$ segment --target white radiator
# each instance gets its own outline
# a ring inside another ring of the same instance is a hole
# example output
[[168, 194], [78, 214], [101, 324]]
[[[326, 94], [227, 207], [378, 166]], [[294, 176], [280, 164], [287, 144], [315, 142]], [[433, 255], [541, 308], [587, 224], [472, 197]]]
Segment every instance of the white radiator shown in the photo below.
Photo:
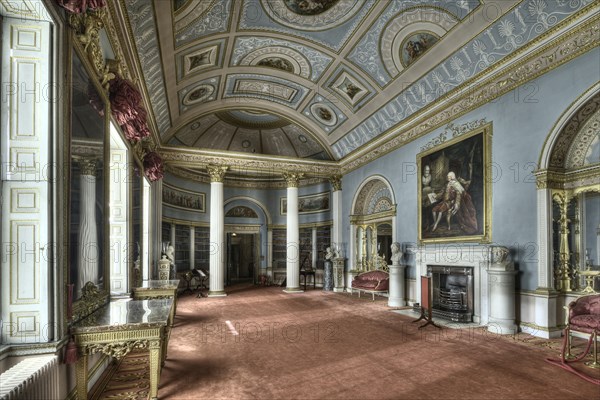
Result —
[[20, 362], [0, 375], [0, 400], [27, 399], [27, 400], [58, 399], [59, 395], [59, 368], [57, 356], [52, 355], [27, 358]]

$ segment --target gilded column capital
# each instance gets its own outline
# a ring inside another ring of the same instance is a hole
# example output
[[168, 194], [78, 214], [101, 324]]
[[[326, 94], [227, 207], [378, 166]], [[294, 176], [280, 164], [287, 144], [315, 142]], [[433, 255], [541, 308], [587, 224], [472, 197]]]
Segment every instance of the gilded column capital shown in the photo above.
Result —
[[80, 167], [81, 171], [81, 175], [96, 176], [97, 166], [99, 160], [95, 157], [84, 156], [74, 157], [74, 158], [78, 163]]
[[304, 175], [304, 173], [289, 173], [285, 172], [284, 171], [283, 176], [287, 183], [287, 187], [298, 187], [299, 185], [299, 181]]
[[211, 182], [211, 183], [216, 182], [223, 182], [226, 171], [230, 168], [228, 166], [224, 166], [208, 165], [207, 170], [210, 176]]
[[341, 191], [342, 189], [342, 176], [340, 175], [335, 175], [329, 178], [329, 179], [334, 191]]

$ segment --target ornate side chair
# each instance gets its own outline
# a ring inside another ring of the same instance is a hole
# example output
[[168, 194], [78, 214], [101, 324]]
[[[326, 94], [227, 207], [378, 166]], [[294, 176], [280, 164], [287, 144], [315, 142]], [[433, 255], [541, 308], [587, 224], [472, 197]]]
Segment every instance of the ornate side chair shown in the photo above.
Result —
[[[600, 294], [594, 294], [580, 297], [568, 305], [567, 310], [567, 318], [565, 331], [566, 349], [563, 349], [564, 358], [569, 359], [575, 357], [570, 353], [571, 347], [571, 338], [574, 333], [581, 336], [589, 338], [588, 348], [585, 353], [589, 351], [590, 344], [593, 346], [593, 361], [586, 362], [586, 365], [593, 368], [600, 368], [600, 364], [598, 361], [598, 343], [600, 332]], [[580, 360], [583, 356], [578, 358]]]

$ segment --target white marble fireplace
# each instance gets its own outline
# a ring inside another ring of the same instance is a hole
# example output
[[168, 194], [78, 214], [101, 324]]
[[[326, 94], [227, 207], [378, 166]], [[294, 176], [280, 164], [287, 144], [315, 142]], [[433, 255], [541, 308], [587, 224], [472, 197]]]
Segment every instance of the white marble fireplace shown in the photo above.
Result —
[[[473, 321], [483, 326], [488, 326], [488, 331], [504, 334], [511, 334], [516, 332], [515, 315], [515, 274], [514, 265], [508, 258], [509, 252], [505, 247], [485, 245], [467, 244], [435, 244], [416, 247], [416, 259], [417, 279], [421, 276], [427, 276], [427, 266], [467, 267], [473, 269]], [[417, 285], [416, 298], [420, 303], [421, 295], [421, 287]]]

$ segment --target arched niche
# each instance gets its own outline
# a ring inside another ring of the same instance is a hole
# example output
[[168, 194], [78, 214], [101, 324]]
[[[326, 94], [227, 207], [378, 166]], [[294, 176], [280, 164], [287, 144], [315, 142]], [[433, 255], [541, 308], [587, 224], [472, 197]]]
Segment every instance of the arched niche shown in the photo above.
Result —
[[584, 280], [591, 270], [599, 270], [600, 240], [598, 234], [600, 226], [600, 217], [597, 211], [600, 207], [600, 84], [596, 84], [575, 101], [561, 116], [550, 133], [543, 148], [539, 163], [540, 169], [536, 172], [538, 195], [538, 235], [540, 247], [540, 260], [538, 268], [538, 287], [553, 289], [566, 293], [592, 290], [594, 285], [592, 280]]
[[[226, 243], [227, 247], [227, 270], [226, 279], [229, 285], [231, 282], [230, 277], [240, 275], [238, 270], [237, 274], [230, 271], [237, 262], [234, 256], [232, 259], [232, 249], [238, 245], [242, 247], [248, 245], [249, 237], [254, 249], [251, 253], [250, 260], [245, 260], [252, 262], [253, 266], [251, 273], [255, 282], [259, 275], [267, 274], [267, 268], [271, 252], [269, 251], [270, 233], [267, 228], [272, 222], [271, 216], [264, 204], [253, 198], [245, 196], [236, 196], [227, 199], [224, 203]], [[245, 267], [246, 266], [242, 266], [242, 271]]]
[[384, 177], [378, 175], [367, 178], [359, 187], [355, 195], [352, 206], [352, 213], [350, 217], [351, 225], [352, 244], [351, 255], [352, 269], [358, 271], [367, 271], [377, 269], [387, 270], [391, 256], [390, 245], [395, 241], [395, 226], [396, 206], [395, 197], [390, 184]]

